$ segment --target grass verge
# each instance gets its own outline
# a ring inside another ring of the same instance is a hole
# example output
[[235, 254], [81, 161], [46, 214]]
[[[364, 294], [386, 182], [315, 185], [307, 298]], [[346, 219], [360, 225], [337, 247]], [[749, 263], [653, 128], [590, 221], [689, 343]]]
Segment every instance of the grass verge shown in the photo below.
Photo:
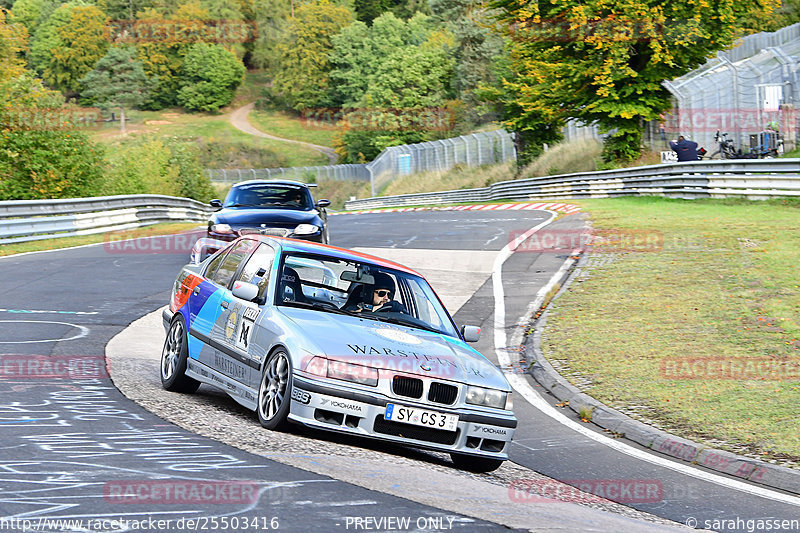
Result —
[[[52, 250], [128, 239], [161, 235], [169, 235], [188, 231], [203, 225], [198, 223], [164, 223], [131, 230], [91, 235], [58, 238], [12, 244], [5, 244], [0, 247], [0, 257], [30, 252]], [[187, 251], [187, 263], [189, 255]]]
[[112, 147], [126, 142], [134, 136], [146, 134], [177, 137], [189, 141], [200, 141], [209, 145], [220, 144], [241, 147], [250, 152], [266, 152], [262, 157], [250, 153], [246, 158], [233, 158], [219, 161], [213, 168], [222, 168], [220, 165], [230, 168], [245, 168], [249, 164], [268, 164], [275, 167], [310, 166], [328, 164], [328, 158], [316, 150], [299, 145], [253, 136], [237, 130], [230, 123], [228, 114], [220, 115], [197, 113], [187, 113], [177, 109], [160, 111], [132, 111], [130, 115], [131, 122], [128, 126], [125, 134], [120, 133], [118, 124], [114, 123], [105, 124], [101, 129], [91, 132], [94, 139]]
[[638, 419], [716, 447], [800, 466], [800, 412], [797, 407], [800, 396], [800, 292], [796, 266], [800, 260], [800, 203], [793, 201], [696, 200], [688, 201], [643, 197], [573, 201], [590, 214], [595, 229], [644, 230], [663, 237], [663, 248], [656, 252], [621, 252], [603, 257], [554, 302], [542, 347], [547, 358], [561, 362], [565, 375], [590, 395]]
[[513, 179], [513, 164], [509, 162], [500, 164], [477, 167], [469, 167], [459, 164], [445, 172], [432, 172], [413, 174], [397, 178], [391, 182], [380, 192], [381, 196], [419, 193], [485, 187], [495, 182]]
[[333, 137], [337, 130], [336, 126], [323, 124], [315, 125], [299, 116], [283, 111], [254, 109], [249, 115], [249, 120], [252, 125], [262, 131], [280, 137], [329, 147], [333, 147]]

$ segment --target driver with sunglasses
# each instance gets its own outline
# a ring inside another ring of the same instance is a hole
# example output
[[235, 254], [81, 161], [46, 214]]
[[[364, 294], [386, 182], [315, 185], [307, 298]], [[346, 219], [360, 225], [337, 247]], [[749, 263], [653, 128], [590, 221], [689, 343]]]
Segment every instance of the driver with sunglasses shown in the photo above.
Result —
[[407, 310], [403, 304], [393, 300], [395, 289], [394, 281], [389, 275], [381, 272], [377, 272], [373, 274], [374, 280], [374, 285], [364, 285], [362, 295], [364, 301], [357, 304], [356, 308], [346, 309], [351, 311], [358, 312], [365, 310], [373, 312], [398, 312], [408, 314]]

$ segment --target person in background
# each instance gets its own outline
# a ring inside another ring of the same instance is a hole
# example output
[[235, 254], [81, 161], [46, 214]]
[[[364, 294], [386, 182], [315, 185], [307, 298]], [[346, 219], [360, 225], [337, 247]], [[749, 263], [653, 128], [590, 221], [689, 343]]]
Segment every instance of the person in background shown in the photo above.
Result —
[[698, 155], [697, 151], [698, 145], [697, 143], [686, 139], [682, 135], [678, 137], [677, 142], [673, 140], [669, 143], [672, 150], [676, 152], [678, 161], [698, 161]]

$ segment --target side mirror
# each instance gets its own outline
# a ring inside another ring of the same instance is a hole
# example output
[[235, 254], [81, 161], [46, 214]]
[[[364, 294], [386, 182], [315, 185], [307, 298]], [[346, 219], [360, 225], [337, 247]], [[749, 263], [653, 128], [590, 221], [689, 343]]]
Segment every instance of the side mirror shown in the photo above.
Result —
[[316, 206], [320, 208], [324, 208], [328, 207], [331, 203], [330, 200], [326, 199], [320, 199], [316, 204]]
[[222, 208], [223, 206], [221, 200], [217, 199], [214, 199], [210, 201], [210, 206], [216, 208]]
[[253, 301], [258, 295], [259, 290], [258, 286], [251, 283], [240, 281], [236, 281], [233, 288], [232, 293], [235, 297], [248, 301]]
[[480, 339], [481, 328], [476, 326], [462, 325], [461, 329], [461, 333], [463, 337], [466, 342], [476, 342]]

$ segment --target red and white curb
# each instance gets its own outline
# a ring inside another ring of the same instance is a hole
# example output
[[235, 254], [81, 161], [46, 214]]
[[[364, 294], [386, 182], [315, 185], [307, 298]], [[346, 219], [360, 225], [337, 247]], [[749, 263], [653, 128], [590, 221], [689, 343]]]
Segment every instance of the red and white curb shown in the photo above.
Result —
[[395, 212], [430, 211], [461, 211], [506, 210], [547, 210], [570, 214], [579, 212], [581, 208], [575, 205], [560, 203], [508, 203], [506, 204], [484, 204], [460, 206], [449, 206], [441, 207], [437, 206], [427, 207], [403, 208], [374, 209], [368, 210], [346, 211], [328, 213], [331, 215], [354, 214], [365, 214]]

